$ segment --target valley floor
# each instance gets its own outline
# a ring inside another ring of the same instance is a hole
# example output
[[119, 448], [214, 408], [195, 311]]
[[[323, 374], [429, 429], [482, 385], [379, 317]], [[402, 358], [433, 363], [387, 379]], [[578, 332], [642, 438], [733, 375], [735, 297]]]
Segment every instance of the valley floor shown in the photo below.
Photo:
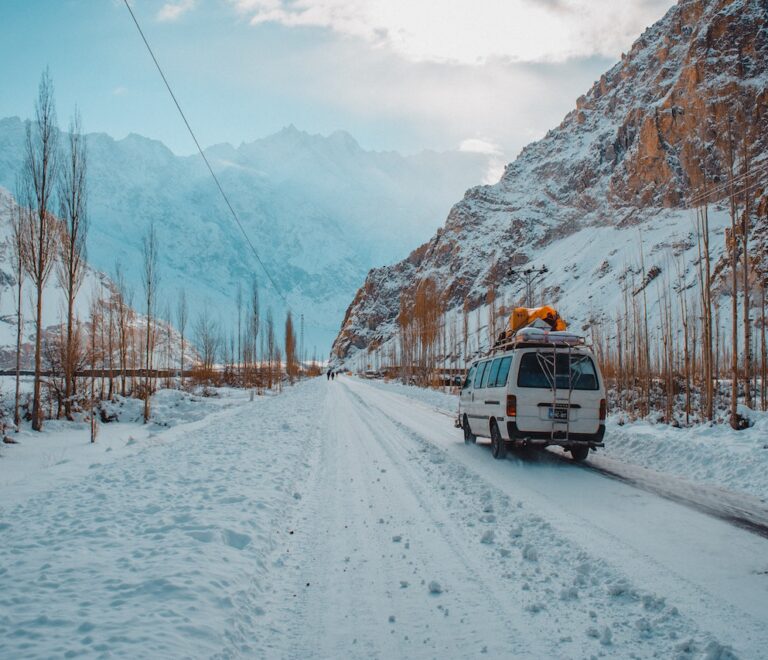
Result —
[[[275, 397], [233, 401], [186, 425], [113, 442], [113, 458], [104, 461], [105, 445], [80, 446], [72, 470], [52, 462], [13, 479], [4, 474], [35, 439], [1, 450], [0, 484], [0, 657], [215, 657], [318, 658], [613, 657], [768, 658], [768, 551], [762, 498], [628, 464], [625, 456], [599, 456], [587, 466], [576, 466], [554, 453], [494, 462], [486, 445], [467, 446], [453, 424], [449, 397], [344, 377], [304, 382]], [[751, 526], [729, 514], [731, 503], [755, 518]]]

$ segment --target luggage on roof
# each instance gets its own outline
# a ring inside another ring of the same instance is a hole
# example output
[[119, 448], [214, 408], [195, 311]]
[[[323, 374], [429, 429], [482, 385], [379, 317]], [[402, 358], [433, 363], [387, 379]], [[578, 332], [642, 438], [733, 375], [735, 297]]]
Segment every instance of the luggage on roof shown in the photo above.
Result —
[[571, 346], [583, 345], [585, 342], [583, 337], [566, 331], [567, 325], [556, 310], [550, 306], [543, 306], [535, 308], [529, 308], [521, 307], [515, 308], [510, 316], [508, 324], [497, 340], [492, 350], [496, 350], [510, 348], [519, 344], [541, 344]]
[[566, 331], [567, 325], [554, 308], [550, 306], [542, 306], [535, 308], [529, 308], [521, 307], [515, 308], [510, 316], [508, 332], [509, 335], [513, 334], [522, 328], [530, 325], [539, 319], [548, 325], [551, 330], [558, 331]]
[[511, 339], [511, 344], [526, 343], [533, 343], [550, 344], [568, 346], [577, 346], [582, 345], [586, 342], [583, 337], [566, 331], [555, 331], [538, 327], [536, 324], [519, 329]]

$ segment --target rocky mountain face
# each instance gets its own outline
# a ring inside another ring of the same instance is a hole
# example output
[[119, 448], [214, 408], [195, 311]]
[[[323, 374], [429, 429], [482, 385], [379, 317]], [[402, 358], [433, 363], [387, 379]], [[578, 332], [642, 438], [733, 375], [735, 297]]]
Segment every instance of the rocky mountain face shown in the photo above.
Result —
[[717, 257], [725, 245], [727, 160], [729, 124], [736, 144], [736, 169], [740, 171], [743, 145], [747, 144], [753, 172], [748, 192], [752, 199], [755, 263], [766, 255], [765, 184], [768, 173], [768, 6], [767, 0], [682, 0], [640, 36], [627, 54], [583, 95], [557, 128], [523, 150], [496, 185], [471, 188], [451, 210], [443, 228], [398, 264], [372, 270], [350, 305], [332, 351], [341, 363], [392, 340], [401, 299], [411, 297], [419, 283], [429, 277], [440, 284], [448, 310], [483, 308], [489, 287], [510, 304], [521, 302], [522, 282], [510, 279], [509, 268], [526, 264], [549, 267], [533, 303], [551, 302], [579, 326], [597, 315], [611, 316], [620, 308], [626, 278], [637, 266], [641, 253], [647, 270], [654, 267], [668, 275], [680, 264], [687, 283], [695, 285], [696, 246], [692, 208], [704, 190], [709, 191], [708, 201], [722, 203], [711, 207], [712, 243]]
[[[311, 135], [290, 126], [275, 135], [236, 147], [226, 144], [211, 147], [206, 153], [242, 222], [295, 315], [305, 314], [306, 349], [328, 350], [350, 298], [370, 267], [384, 264], [407, 254], [408, 246], [422, 242], [438, 227], [459, 191], [483, 177], [489, 165], [489, 156], [456, 151], [444, 153], [426, 152], [411, 156], [363, 150], [349, 134], [339, 131], [329, 136]], [[90, 231], [88, 242], [88, 260], [98, 270], [112, 274], [118, 260], [135, 292], [141, 292], [141, 239], [148, 226], [154, 222], [160, 242], [161, 311], [167, 301], [173, 307], [179, 288], [185, 288], [194, 319], [198, 310], [208, 306], [226, 331], [232, 328], [236, 314], [235, 300], [238, 282], [247, 290], [254, 275], [259, 279], [263, 314], [270, 306], [280, 329], [285, 305], [256, 263], [199, 156], [178, 157], [159, 142], [133, 134], [118, 141], [104, 134], [87, 135]], [[23, 154], [24, 126], [19, 118], [0, 119], [0, 185], [13, 193]], [[0, 299], [9, 295], [0, 290]]]

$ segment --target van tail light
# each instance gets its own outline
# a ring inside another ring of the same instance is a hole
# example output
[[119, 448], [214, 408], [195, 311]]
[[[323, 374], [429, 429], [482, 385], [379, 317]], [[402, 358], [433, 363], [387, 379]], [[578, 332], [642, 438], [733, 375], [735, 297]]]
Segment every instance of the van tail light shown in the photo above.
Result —
[[516, 417], [516, 411], [517, 403], [515, 395], [508, 395], [507, 398], [506, 409], [506, 413], [507, 417]]
[[606, 399], [601, 399], [600, 403], [599, 414], [599, 420], [601, 421], [605, 421], [607, 413], [607, 403]]

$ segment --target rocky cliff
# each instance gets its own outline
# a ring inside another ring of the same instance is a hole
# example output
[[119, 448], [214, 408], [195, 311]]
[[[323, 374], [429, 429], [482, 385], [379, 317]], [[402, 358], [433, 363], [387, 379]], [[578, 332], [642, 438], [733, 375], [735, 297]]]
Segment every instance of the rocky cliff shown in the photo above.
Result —
[[[669, 271], [674, 260], [683, 264], [684, 274], [694, 284], [693, 206], [706, 185], [711, 203], [726, 197], [728, 125], [737, 144], [736, 167], [740, 166], [742, 144], [747, 144], [753, 170], [748, 193], [760, 203], [768, 176], [768, 6], [767, 0], [682, 0], [642, 34], [628, 53], [583, 95], [557, 128], [523, 150], [496, 185], [471, 188], [451, 211], [444, 226], [431, 239], [398, 264], [372, 270], [350, 306], [332, 351], [336, 360], [348, 361], [362, 350], [382, 345], [394, 336], [401, 297], [411, 295], [420, 281], [431, 276], [442, 288], [448, 309], [483, 307], [490, 286], [510, 304], [521, 300], [522, 283], [508, 278], [509, 268], [525, 264], [549, 267], [535, 300], [556, 303], [571, 319], [583, 323], [596, 314], [613, 314], [621, 303], [623, 281], [643, 254], [646, 267]], [[717, 253], [723, 248], [728, 214], [712, 207], [713, 244]], [[754, 213], [755, 247], [764, 249], [765, 223]]]

